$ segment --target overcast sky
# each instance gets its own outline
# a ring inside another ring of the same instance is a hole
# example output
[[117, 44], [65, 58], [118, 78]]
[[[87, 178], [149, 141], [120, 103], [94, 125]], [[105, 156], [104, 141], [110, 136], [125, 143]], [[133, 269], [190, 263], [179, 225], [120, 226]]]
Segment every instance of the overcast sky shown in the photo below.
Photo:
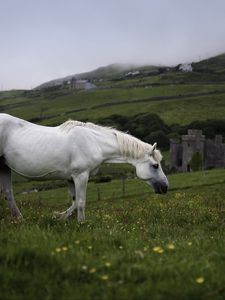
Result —
[[29, 89], [49, 80], [94, 69], [98, 67], [113, 63], [125, 63], [174, 65], [183, 62], [191, 62], [225, 52], [225, 0], [60, 0], [0, 0], [0, 90], [13, 89]]

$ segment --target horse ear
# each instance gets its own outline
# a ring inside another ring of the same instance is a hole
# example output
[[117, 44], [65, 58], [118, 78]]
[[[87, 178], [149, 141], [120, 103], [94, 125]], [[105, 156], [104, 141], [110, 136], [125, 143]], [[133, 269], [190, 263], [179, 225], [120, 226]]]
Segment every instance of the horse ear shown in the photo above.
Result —
[[154, 143], [152, 147], [152, 152], [156, 149], [157, 145], [157, 143]]

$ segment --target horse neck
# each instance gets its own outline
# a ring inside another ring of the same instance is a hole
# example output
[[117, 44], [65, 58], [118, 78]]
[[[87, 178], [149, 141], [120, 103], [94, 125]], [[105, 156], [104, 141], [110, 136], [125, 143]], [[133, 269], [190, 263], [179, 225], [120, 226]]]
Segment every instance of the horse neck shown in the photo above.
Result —
[[113, 133], [112, 133], [109, 135], [103, 139], [104, 138], [101, 139], [102, 151], [104, 154], [105, 159], [104, 160], [105, 163], [128, 163], [134, 165], [136, 160], [133, 159], [126, 156], [122, 154], [121, 153], [118, 141], [115, 134]]

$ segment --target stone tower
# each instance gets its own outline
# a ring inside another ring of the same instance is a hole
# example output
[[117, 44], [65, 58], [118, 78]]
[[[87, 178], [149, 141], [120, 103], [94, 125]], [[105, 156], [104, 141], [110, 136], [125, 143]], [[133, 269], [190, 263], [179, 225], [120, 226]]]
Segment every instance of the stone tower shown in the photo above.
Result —
[[191, 170], [190, 163], [195, 153], [199, 153], [201, 156], [203, 161], [204, 159], [204, 151], [205, 141], [205, 137], [206, 136], [202, 135], [202, 130], [190, 129], [189, 129], [187, 135], [183, 135], [182, 138], [183, 153], [182, 156], [182, 172], [186, 172]]
[[191, 163], [194, 155], [198, 153], [199, 159], [199, 167], [203, 169], [220, 168], [225, 167], [225, 145], [223, 142], [223, 137], [220, 135], [216, 135], [214, 140], [210, 139], [206, 139], [204, 135], [202, 135], [202, 130], [190, 129], [187, 135], [183, 135], [181, 143], [175, 140], [170, 140], [170, 145], [171, 169], [177, 171], [186, 172], [191, 171]]
[[224, 167], [225, 165], [225, 146], [223, 143], [223, 139], [221, 135], [216, 135], [215, 137], [215, 141], [207, 139], [205, 143], [205, 159], [204, 168], [206, 169]]
[[170, 164], [171, 169], [179, 171], [182, 171], [182, 158], [183, 148], [179, 141], [175, 139], [171, 139], [170, 142], [170, 156], [171, 166]]

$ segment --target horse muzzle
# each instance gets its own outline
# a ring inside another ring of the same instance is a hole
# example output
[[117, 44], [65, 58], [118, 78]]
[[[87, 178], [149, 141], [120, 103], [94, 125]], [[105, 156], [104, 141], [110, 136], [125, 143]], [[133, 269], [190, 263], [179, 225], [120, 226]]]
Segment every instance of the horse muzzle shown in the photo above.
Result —
[[158, 183], [159, 182], [152, 184], [152, 185], [154, 189], [155, 193], [160, 194], [166, 194], [168, 189], [168, 184], [164, 183]]
[[163, 181], [158, 181], [151, 180], [147, 181], [148, 184], [152, 186], [155, 192], [155, 193], [160, 194], [166, 194], [168, 190], [168, 187], [169, 185], [167, 180]]
[[160, 194], [166, 194], [168, 190], [169, 184], [167, 178], [165, 178], [165, 179], [161, 181], [157, 181], [153, 179], [147, 180], [146, 179], [146, 183], [152, 187], [153, 187], [153, 188], [155, 192], [155, 193]]

